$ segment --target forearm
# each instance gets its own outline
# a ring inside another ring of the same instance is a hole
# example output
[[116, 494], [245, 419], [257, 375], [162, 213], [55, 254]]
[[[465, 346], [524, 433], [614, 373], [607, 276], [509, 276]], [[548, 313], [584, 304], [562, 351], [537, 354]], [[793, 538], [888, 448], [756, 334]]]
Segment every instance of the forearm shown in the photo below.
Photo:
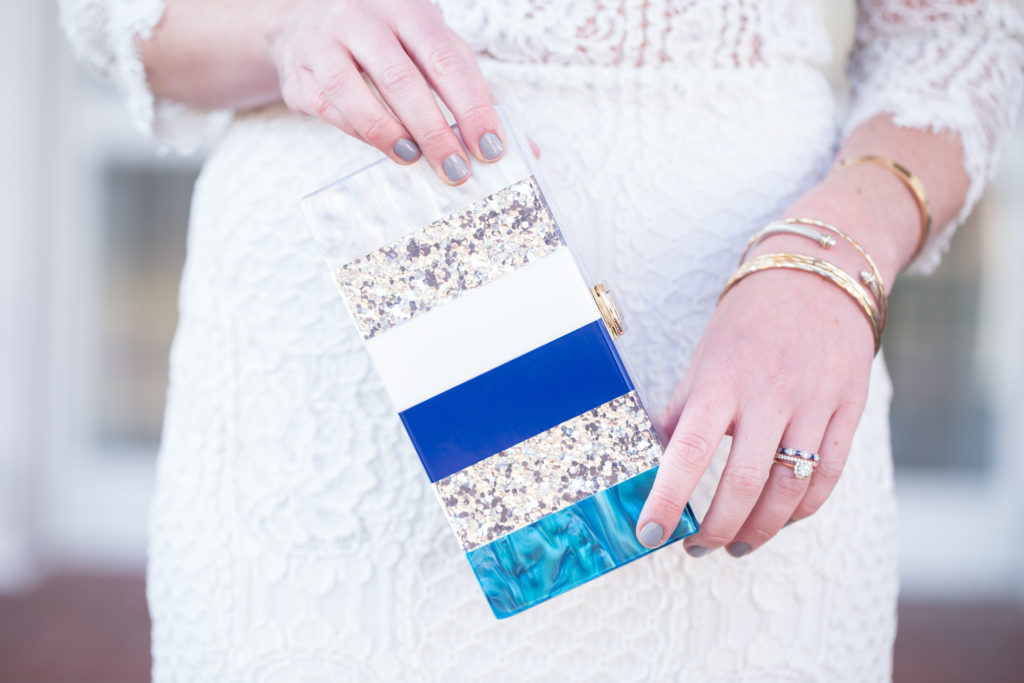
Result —
[[200, 109], [243, 108], [262, 105], [281, 98], [278, 75], [270, 56], [270, 44], [277, 32], [281, 20], [299, 0], [167, 0], [165, 13], [150, 39], [139, 45], [149, 84], [155, 96], [174, 100]]
[[[895, 277], [913, 258], [921, 237], [921, 215], [912, 194], [896, 175], [886, 169], [870, 164], [858, 164], [841, 169], [833, 169], [824, 180], [796, 201], [786, 213], [786, 217], [808, 217], [832, 223], [855, 238], [876, 262], [889, 290]], [[961, 145], [958, 136], [898, 127], [888, 117], [878, 116], [856, 128], [842, 146], [836, 158], [840, 159], [872, 154], [887, 157], [910, 169], [923, 183], [930, 201], [934, 233], [956, 215], [964, 202], [969, 183], [963, 164]], [[857, 255], [836, 248], [827, 253], [812, 242], [799, 237], [779, 236], [765, 241], [757, 253], [768, 251], [798, 251], [823, 257], [847, 268], [860, 268]]]

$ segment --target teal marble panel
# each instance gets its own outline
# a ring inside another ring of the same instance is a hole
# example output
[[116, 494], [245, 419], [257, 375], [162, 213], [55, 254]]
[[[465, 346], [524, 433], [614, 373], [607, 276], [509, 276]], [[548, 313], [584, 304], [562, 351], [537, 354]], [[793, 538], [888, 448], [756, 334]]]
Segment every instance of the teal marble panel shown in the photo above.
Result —
[[[496, 617], [504, 619], [656, 550], [645, 548], [635, 538], [635, 524], [656, 476], [655, 467], [543, 518], [466, 554]], [[688, 504], [676, 528], [663, 546], [697, 532], [698, 524]]]

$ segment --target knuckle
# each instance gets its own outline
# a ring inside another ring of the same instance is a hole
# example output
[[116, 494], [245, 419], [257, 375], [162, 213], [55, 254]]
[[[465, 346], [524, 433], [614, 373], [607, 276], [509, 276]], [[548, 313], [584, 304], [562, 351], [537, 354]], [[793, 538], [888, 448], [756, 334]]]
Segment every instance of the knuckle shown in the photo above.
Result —
[[799, 521], [811, 516], [819, 510], [821, 503], [816, 501], [804, 500], [797, 508], [791, 516], [792, 519]]
[[719, 547], [724, 546], [733, 540], [733, 534], [727, 532], [726, 530], [717, 528], [709, 528], [705, 527], [700, 530], [700, 538], [703, 542], [703, 544], [712, 547]]
[[415, 84], [417, 74], [411, 66], [402, 64], [390, 64], [383, 67], [380, 71], [377, 79], [377, 83], [382, 90], [393, 93], [407, 90]]
[[477, 121], [482, 120], [495, 119], [493, 107], [486, 99], [483, 95], [483, 93], [479, 93], [480, 97], [480, 101], [470, 106], [463, 111], [460, 118], [463, 120], [472, 120]]
[[451, 146], [453, 135], [449, 127], [445, 127], [429, 130], [419, 136], [418, 142], [420, 142], [422, 148], [431, 149], [436, 151]]
[[757, 496], [763, 488], [767, 477], [758, 467], [751, 465], [738, 465], [726, 470], [723, 484], [745, 500]]
[[858, 387], [851, 389], [850, 393], [840, 399], [836, 412], [859, 416], [862, 412], [866, 402], [867, 390]]
[[342, 98], [349, 91], [352, 86], [354, 74], [347, 69], [341, 69], [330, 73], [322, 79], [321, 83], [322, 87], [322, 92], [334, 97]]
[[329, 111], [331, 107], [331, 104], [326, 94], [323, 90], [317, 91], [317, 93], [312, 102], [312, 110], [318, 117], [324, 117]]
[[699, 467], [702, 472], [710, 461], [713, 449], [710, 439], [699, 432], [690, 430], [674, 434], [665, 450], [665, 459], [686, 468], [693, 467]]
[[759, 547], [774, 537], [778, 530], [772, 530], [763, 526], [757, 526], [751, 528], [749, 531], [750, 540], [753, 541], [750, 545], [754, 547]]
[[834, 453], [830, 458], [823, 458], [814, 471], [814, 480], [819, 484], [823, 483], [828, 485], [832, 485], [838, 480], [843, 468], [843, 459]]
[[392, 121], [388, 115], [384, 113], [380, 113], [367, 119], [360, 127], [359, 132], [362, 137], [368, 141], [375, 142], [387, 136], [387, 134], [392, 125]]
[[663, 514], [667, 516], [681, 514], [683, 509], [683, 505], [676, 497], [671, 495], [660, 488], [653, 488], [648, 496], [648, 502], [658, 514]]
[[435, 79], [446, 79], [463, 72], [465, 65], [465, 60], [455, 44], [447, 43], [435, 47], [428, 52], [426, 63], [428, 71]]
[[786, 498], [790, 499], [797, 498], [804, 495], [807, 489], [808, 483], [806, 479], [802, 480], [793, 475], [791, 471], [782, 473], [785, 475], [775, 480], [774, 484]]

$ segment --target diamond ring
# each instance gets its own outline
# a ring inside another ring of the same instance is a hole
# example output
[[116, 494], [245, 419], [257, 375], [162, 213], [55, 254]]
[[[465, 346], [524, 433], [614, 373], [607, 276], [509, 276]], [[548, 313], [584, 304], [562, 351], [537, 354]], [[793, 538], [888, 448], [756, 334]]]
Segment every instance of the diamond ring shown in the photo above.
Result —
[[777, 452], [773, 460], [777, 463], [786, 465], [792, 468], [794, 472], [794, 476], [799, 479], [808, 479], [813, 473], [814, 469], [820, 461], [820, 455], [813, 452], [780, 447]]

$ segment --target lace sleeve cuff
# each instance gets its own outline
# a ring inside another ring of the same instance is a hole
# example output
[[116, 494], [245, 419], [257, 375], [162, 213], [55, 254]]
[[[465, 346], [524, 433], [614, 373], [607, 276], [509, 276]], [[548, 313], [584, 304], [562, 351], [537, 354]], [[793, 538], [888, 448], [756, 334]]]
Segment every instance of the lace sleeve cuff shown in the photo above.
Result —
[[1024, 87], [1024, 18], [1014, 3], [989, 2], [970, 14], [940, 13], [933, 7], [914, 16], [912, 11], [881, 13], [861, 22], [848, 70], [855, 95], [843, 135], [877, 114], [890, 114], [899, 126], [960, 134], [964, 163], [970, 184], [963, 207], [957, 216], [947, 224], [934, 226], [933, 238], [906, 271], [928, 275], [936, 269], [957, 227], [964, 222], [997, 168], [1000, 151], [1012, 128]]
[[132, 121], [136, 128], [155, 141], [162, 152], [173, 151], [184, 154], [191, 153], [223, 127], [232, 113], [226, 110], [209, 112], [196, 110], [177, 102], [156, 99], [148, 87], [145, 70], [136, 41], [148, 39], [164, 14], [163, 0], [60, 0], [61, 25], [68, 38], [75, 56], [90, 69], [114, 85], [126, 101]]

